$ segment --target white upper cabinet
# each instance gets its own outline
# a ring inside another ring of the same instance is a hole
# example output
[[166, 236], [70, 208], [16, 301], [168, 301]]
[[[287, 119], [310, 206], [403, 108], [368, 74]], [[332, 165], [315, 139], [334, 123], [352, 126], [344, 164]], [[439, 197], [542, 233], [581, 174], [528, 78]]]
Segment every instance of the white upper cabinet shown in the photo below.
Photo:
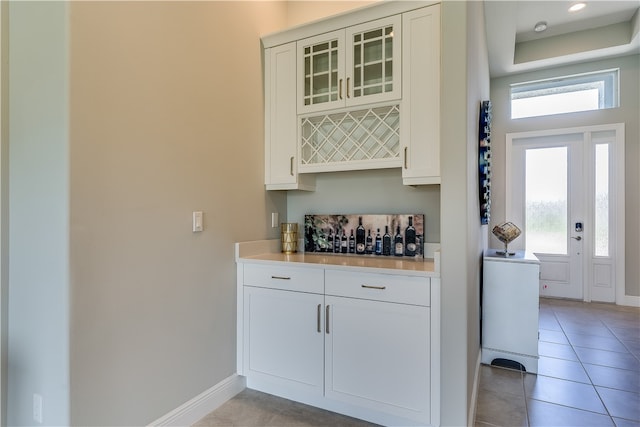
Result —
[[315, 186], [315, 177], [307, 175], [299, 175], [297, 171], [298, 155], [296, 103], [295, 69], [296, 57], [296, 43], [292, 42], [265, 50], [265, 174], [265, 182], [267, 190], [289, 190], [294, 189], [313, 190]]
[[401, 167], [404, 185], [440, 184], [440, 5], [427, 1], [401, 2], [389, 1], [264, 37], [265, 55], [265, 181], [267, 190], [315, 190], [315, 173]]
[[298, 92], [297, 113], [301, 114], [399, 99], [401, 95], [401, 42], [401, 15], [386, 18], [308, 38], [298, 41], [298, 63], [297, 70]]
[[402, 170], [403, 183], [407, 185], [440, 184], [440, 5], [435, 5], [403, 14], [403, 85], [402, 106], [400, 121], [403, 163]]

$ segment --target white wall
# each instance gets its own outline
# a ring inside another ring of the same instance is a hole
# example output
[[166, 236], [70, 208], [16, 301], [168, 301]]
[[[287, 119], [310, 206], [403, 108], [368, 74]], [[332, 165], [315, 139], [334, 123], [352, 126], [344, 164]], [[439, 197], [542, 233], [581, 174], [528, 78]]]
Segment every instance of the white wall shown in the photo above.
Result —
[[488, 242], [488, 225], [481, 226], [479, 212], [478, 142], [479, 130], [479, 115], [481, 101], [490, 99], [490, 78], [483, 2], [468, 2], [467, 11], [467, 133], [467, 227], [469, 239], [466, 248], [469, 268], [467, 272], [467, 343], [468, 347], [467, 358], [467, 406], [469, 407], [468, 420], [469, 426], [472, 422], [475, 412], [473, 395], [480, 351], [480, 287], [482, 268], [482, 256]]
[[32, 399], [34, 392], [43, 396], [43, 425], [65, 425], [69, 424], [69, 234], [69, 179], [68, 88], [68, 2], [10, 2], [9, 7], [10, 34], [9, 66], [10, 78], [9, 189], [10, 255], [9, 260], [8, 421], [8, 425], [34, 425], [32, 414]]
[[[640, 101], [640, 55], [622, 57], [567, 66], [492, 79], [491, 84], [491, 97], [493, 108], [492, 135], [492, 208], [491, 227], [505, 220], [505, 181], [505, 137], [506, 133], [617, 123], [625, 122], [625, 170], [626, 192], [625, 196], [626, 236], [626, 295], [640, 296], [640, 190], [640, 167]], [[510, 84], [566, 75], [609, 69], [620, 68], [620, 108], [510, 120]], [[492, 245], [496, 247], [501, 244], [492, 236]]]
[[477, 131], [479, 104], [489, 93], [489, 82], [482, 7], [482, 2], [443, 2], [442, 7], [442, 48], [441, 157], [442, 179], [441, 189], [442, 283], [442, 396], [442, 425], [466, 425], [472, 413], [472, 403], [473, 383], [479, 348], [479, 267], [487, 229], [480, 225], [478, 199], [477, 154], [478, 150]]

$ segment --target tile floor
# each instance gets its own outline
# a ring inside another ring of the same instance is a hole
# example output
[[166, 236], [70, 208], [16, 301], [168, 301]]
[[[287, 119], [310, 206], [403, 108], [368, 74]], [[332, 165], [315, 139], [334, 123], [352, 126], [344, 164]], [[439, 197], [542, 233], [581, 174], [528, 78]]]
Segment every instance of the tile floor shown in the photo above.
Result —
[[481, 365], [475, 425], [479, 427], [502, 426], [640, 426], [640, 309], [603, 304], [549, 299], [541, 299], [539, 328], [540, 334], [538, 375]]
[[[593, 426], [640, 427], [640, 309], [603, 304], [549, 299], [541, 299], [540, 309], [539, 374], [535, 375], [484, 365], [480, 367], [475, 427], [500, 426]], [[244, 426], [248, 427], [277, 426], [371, 426], [371, 424], [248, 389], [196, 423], [195, 427], [218, 426]]]

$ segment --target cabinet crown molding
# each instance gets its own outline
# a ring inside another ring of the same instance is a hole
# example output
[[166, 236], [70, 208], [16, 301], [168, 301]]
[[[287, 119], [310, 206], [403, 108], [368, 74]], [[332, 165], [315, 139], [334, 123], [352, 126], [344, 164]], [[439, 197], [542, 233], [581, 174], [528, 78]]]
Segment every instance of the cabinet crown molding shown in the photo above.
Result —
[[346, 27], [371, 21], [389, 16], [406, 12], [432, 5], [442, 3], [439, 1], [417, 0], [407, 1], [392, 1], [381, 1], [377, 3], [307, 23], [295, 26], [282, 31], [277, 32], [264, 35], [261, 37], [263, 48], [269, 48], [324, 33], [341, 29]]

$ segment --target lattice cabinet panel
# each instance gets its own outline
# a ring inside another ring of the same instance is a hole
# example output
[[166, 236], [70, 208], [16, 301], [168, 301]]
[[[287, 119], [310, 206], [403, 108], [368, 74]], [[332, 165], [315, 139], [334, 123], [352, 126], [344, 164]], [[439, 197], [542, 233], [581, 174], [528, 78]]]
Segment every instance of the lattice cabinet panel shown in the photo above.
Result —
[[394, 105], [301, 118], [301, 143], [300, 172], [308, 172], [342, 170], [348, 165], [349, 169], [360, 168], [393, 167], [400, 165], [400, 105]]

